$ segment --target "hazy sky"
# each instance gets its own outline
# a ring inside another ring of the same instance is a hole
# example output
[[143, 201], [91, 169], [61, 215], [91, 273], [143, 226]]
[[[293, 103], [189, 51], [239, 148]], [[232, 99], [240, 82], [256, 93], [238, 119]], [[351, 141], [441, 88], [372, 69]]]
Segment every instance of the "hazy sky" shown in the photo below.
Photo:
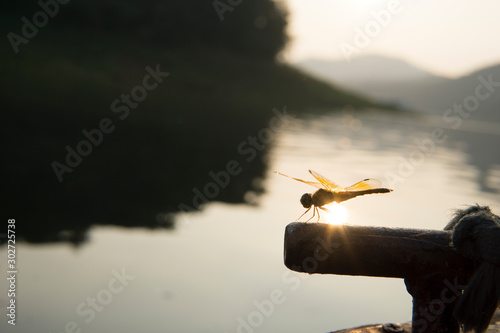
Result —
[[310, 58], [344, 60], [358, 56], [377, 54], [401, 58], [421, 68], [443, 76], [456, 77], [486, 66], [500, 63], [500, 1], [489, 0], [469, 1], [443, 0], [439, 1], [395, 0], [284, 0], [288, 7], [290, 14], [289, 34], [293, 37], [285, 57], [291, 63]]

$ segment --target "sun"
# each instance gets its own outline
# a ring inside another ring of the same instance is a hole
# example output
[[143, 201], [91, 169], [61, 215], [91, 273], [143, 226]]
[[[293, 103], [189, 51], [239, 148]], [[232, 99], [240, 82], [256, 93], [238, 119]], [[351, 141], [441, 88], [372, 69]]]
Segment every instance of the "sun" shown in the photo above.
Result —
[[327, 223], [335, 225], [341, 224], [346, 222], [348, 216], [348, 212], [346, 208], [338, 203], [334, 203], [330, 205], [326, 208], [331, 212], [326, 212], [324, 215], [327, 222]]

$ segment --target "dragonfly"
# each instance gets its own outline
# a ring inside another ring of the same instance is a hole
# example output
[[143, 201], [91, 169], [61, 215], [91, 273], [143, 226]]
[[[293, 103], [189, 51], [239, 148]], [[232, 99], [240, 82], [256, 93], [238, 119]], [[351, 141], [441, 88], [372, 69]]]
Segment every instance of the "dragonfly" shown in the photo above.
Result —
[[320, 219], [319, 208], [329, 213], [331, 212], [324, 206], [334, 202], [338, 203], [355, 198], [356, 197], [370, 194], [389, 193], [394, 190], [386, 188], [381, 188], [382, 182], [376, 179], [365, 179], [350, 186], [345, 188], [338, 185], [313, 170], [308, 170], [318, 182], [312, 182], [289, 176], [276, 171], [275, 173], [307, 184], [319, 189], [316, 192], [303, 194], [300, 200], [303, 207], [308, 209], [296, 220], [300, 220], [312, 207], [313, 211], [313, 216], [305, 222], [308, 222], [315, 217], [316, 213], [318, 214], [318, 223]]

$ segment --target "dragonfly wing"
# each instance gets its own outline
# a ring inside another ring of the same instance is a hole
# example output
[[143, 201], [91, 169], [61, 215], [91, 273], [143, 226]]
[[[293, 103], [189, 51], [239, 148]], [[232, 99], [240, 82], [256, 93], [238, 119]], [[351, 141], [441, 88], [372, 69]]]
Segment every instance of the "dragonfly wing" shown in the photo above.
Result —
[[309, 170], [309, 171], [320, 183], [324, 185], [325, 188], [331, 191], [336, 192], [345, 191], [345, 188], [341, 187], [328, 179], [327, 178], [312, 170]]
[[308, 181], [292, 177], [281, 173], [276, 171], [273, 171], [277, 174], [293, 179], [297, 181], [299, 181], [307, 184], [317, 188], [323, 189], [324, 187], [321, 183], [313, 182]]
[[381, 187], [382, 183], [380, 180], [374, 179], [366, 179], [364, 180], [359, 182], [345, 189], [350, 192], [364, 191], [369, 190], [376, 189]]

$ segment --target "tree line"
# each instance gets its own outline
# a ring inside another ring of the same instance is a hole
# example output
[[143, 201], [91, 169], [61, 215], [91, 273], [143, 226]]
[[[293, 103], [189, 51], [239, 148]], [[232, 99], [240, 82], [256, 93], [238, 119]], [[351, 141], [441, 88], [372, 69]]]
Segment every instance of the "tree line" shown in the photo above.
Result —
[[57, 15], [51, 19], [50, 25], [55, 28], [88, 30], [106, 34], [123, 34], [129, 38], [138, 39], [147, 43], [157, 43], [170, 47], [193, 45], [207, 45], [226, 48], [247, 55], [273, 58], [285, 47], [287, 40], [286, 28], [287, 24], [287, 14], [283, 3], [271, 0], [87, 0], [48, 0], [32, 1], [23, 0], [7, 2], [3, 7], [11, 19], [26, 17], [29, 21], [37, 11], [58, 6]]

